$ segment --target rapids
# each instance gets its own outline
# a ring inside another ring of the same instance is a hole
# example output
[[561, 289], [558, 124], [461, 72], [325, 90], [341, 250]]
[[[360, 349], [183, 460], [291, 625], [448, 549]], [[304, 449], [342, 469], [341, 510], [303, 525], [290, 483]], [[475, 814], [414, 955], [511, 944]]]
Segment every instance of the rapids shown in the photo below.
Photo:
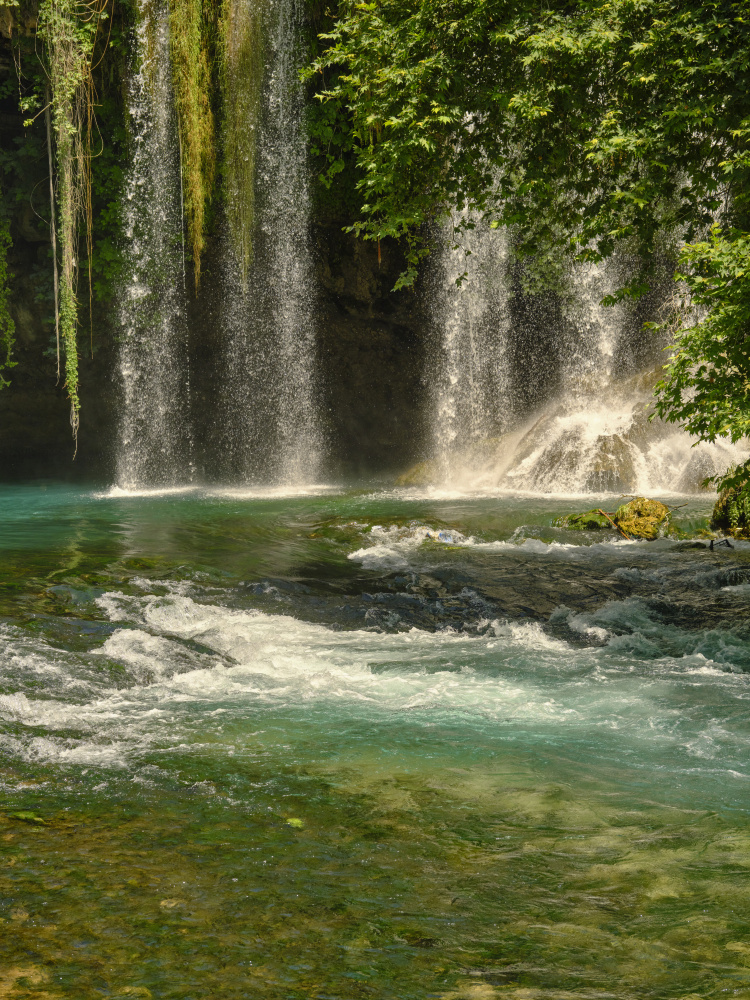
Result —
[[[0, 491], [0, 784], [2, 958], [15, 996], [48, 997], [489, 998], [749, 997], [750, 733], [750, 543], [712, 552], [695, 541], [633, 542], [551, 528], [558, 513], [618, 499], [374, 489], [226, 490], [96, 491], [46, 484]], [[707, 525], [711, 496], [669, 497], [679, 526], [694, 533]]]

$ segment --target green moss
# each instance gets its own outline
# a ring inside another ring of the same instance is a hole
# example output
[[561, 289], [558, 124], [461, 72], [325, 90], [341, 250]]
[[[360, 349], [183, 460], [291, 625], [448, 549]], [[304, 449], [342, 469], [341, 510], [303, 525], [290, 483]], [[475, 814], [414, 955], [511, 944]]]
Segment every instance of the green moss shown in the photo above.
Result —
[[667, 535], [672, 535], [677, 532], [672, 525], [669, 508], [658, 501], [638, 497], [619, 507], [614, 514], [608, 516], [600, 509], [592, 509], [583, 513], [565, 515], [557, 518], [552, 522], [552, 526], [572, 530], [614, 530], [615, 526], [624, 534], [631, 538], [644, 539], [653, 539]]
[[192, 254], [196, 290], [200, 281], [202, 255], [205, 244], [207, 206], [212, 197], [216, 168], [216, 149], [215, 120], [211, 105], [212, 83], [210, 68], [211, 32], [214, 10], [210, 0], [176, 0], [170, 0], [170, 39], [173, 83], [179, 130], [182, 177], [183, 203], [188, 239]]
[[598, 509], [593, 509], [583, 513], [566, 515], [556, 518], [552, 523], [553, 527], [565, 528], [573, 530], [597, 530], [606, 529], [613, 530], [613, 526], [610, 520]]
[[219, 27], [221, 69], [220, 75], [223, 98], [223, 143], [226, 209], [230, 239], [241, 269], [242, 282], [245, 286], [253, 255], [253, 231], [255, 196], [256, 151], [264, 67], [264, 40], [262, 9], [258, 0], [225, 0]]
[[667, 506], [658, 501], [637, 497], [618, 508], [613, 517], [618, 527], [631, 538], [646, 539], [651, 540], [673, 533], [670, 510]]

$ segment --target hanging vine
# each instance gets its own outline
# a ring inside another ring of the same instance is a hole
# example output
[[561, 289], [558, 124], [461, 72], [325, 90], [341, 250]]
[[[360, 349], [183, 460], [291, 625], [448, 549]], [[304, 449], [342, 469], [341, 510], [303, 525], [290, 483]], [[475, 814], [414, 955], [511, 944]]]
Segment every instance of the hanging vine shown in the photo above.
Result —
[[81, 225], [85, 226], [90, 261], [92, 233], [91, 188], [91, 136], [95, 98], [91, 72], [93, 55], [98, 29], [105, 14], [106, 0], [43, 0], [39, 12], [38, 32], [46, 44], [51, 95], [52, 129], [56, 151], [56, 226], [60, 258], [58, 316], [60, 336], [64, 352], [65, 386], [71, 406], [70, 419], [74, 437], [77, 441], [80, 410], [77, 339], [78, 313], [77, 287], [78, 267], [78, 238]]
[[260, 0], [224, 0], [220, 25], [221, 79], [224, 112], [223, 141], [227, 217], [231, 242], [240, 266], [242, 283], [245, 287], [253, 255], [253, 224], [255, 200], [255, 163], [264, 63], [263, 20]]
[[205, 12], [202, 0], [170, 0], [170, 44], [174, 92], [181, 146], [181, 159], [183, 187], [183, 208], [186, 220], [188, 239], [192, 255], [196, 290], [200, 282], [201, 260], [205, 243], [206, 209], [212, 193], [216, 167], [215, 126], [210, 100], [211, 78], [209, 59], [211, 0], [207, 0]]
[[7, 222], [0, 219], [0, 390], [9, 384], [3, 373], [16, 364], [12, 359], [12, 351], [14, 343], [15, 326], [9, 310], [9, 296], [7, 262], [7, 257], [11, 244], [9, 229]]

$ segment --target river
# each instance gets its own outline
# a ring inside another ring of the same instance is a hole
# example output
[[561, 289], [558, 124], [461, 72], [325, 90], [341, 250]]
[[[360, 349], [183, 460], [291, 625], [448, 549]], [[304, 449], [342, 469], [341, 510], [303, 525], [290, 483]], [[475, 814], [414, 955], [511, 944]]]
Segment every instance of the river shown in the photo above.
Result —
[[[0, 944], [2, 997], [285, 998], [423, 1000], [750, 997], [750, 542], [714, 551], [690, 541], [637, 542], [550, 527], [555, 515], [600, 504], [612, 511], [618, 497], [543, 497], [335, 487], [284, 492], [198, 489], [135, 494], [46, 483], [0, 489]], [[667, 498], [681, 527], [695, 531], [706, 525], [713, 497]]]

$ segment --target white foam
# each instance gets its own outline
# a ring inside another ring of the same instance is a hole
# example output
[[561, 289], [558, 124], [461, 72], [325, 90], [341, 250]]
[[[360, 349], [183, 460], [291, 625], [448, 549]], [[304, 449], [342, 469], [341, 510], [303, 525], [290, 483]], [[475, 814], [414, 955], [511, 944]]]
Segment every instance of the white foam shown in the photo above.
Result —
[[231, 499], [278, 499], [326, 495], [334, 493], [340, 493], [342, 489], [341, 485], [320, 483], [311, 483], [309, 484], [290, 484], [231, 487], [214, 487], [206, 488], [206, 496]]
[[616, 537], [609, 538], [602, 542], [590, 543], [582, 540], [578, 542], [545, 542], [536, 538], [527, 538], [517, 533], [508, 540], [481, 541], [472, 536], [466, 536], [454, 529], [443, 529], [420, 525], [383, 527], [375, 524], [367, 535], [370, 544], [359, 548], [348, 555], [348, 559], [359, 562], [367, 569], [387, 571], [406, 569], [411, 565], [413, 556], [427, 543], [435, 543], [451, 548], [471, 549], [478, 552], [535, 555], [567, 559], [590, 558], [593, 554], [624, 547], [642, 547], [647, 543]]
[[129, 488], [113, 485], [106, 491], [92, 493], [94, 499], [130, 499], [167, 496], [195, 493], [199, 492], [200, 487], [188, 484], [179, 486], [167, 487], [139, 488]]
[[[571, 728], [580, 733], [603, 728], [639, 741], [686, 748], [688, 740], [698, 740], [712, 721], [705, 718], [703, 686], [721, 694], [722, 711], [747, 695], [746, 676], [731, 672], [732, 640], [709, 633], [692, 637], [650, 619], [645, 606], [634, 600], [614, 601], [589, 614], [559, 609], [552, 618], [598, 641], [598, 646], [578, 648], [548, 634], [537, 622], [480, 622], [473, 630], [432, 632], [416, 629], [394, 633], [363, 629], [339, 631], [286, 616], [200, 603], [183, 592], [130, 595], [111, 591], [96, 600], [110, 621], [124, 623], [98, 649], [78, 656], [83, 663], [107, 661], [125, 667], [131, 687], [102, 689], [92, 682], [86, 704], [75, 704], [60, 696], [42, 698], [26, 691], [0, 696], [0, 717], [15, 727], [7, 751], [30, 759], [118, 766], [149, 748], [193, 743], [208, 731], [221, 737], [228, 720], [255, 720], [267, 710], [303, 711], [306, 716], [388, 718], [403, 716], [430, 724], [436, 720], [482, 727], [491, 732], [520, 725], [523, 731], [558, 733]], [[60, 652], [36, 639], [35, 657], [59, 664]], [[663, 655], [660, 645], [665, 635], [680, 647], [675, 655]], [[725, 744], [716, 743], [715, 755], [725, 754]], [[76, 738], [60, 735], [74, 729]]]

